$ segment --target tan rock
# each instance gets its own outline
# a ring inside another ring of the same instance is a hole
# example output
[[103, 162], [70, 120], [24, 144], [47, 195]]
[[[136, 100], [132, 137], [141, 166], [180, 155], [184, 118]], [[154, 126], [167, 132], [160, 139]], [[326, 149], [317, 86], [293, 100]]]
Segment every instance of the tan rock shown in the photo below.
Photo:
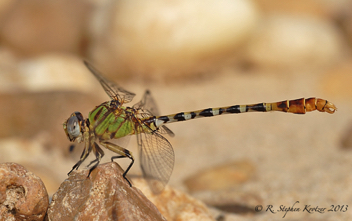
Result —
[[39, 177], [28, 171], [21, 165], [13, 163], [4, 163], [0, 165], [0, 220], [43, 220], [49, 203], [48, 195], [45, 186]]
[[278, 69], [287, 71], [287, 68], [318, 67], [329, 67], [337, 62], [343, 56], [342, 49], [343, 46], [341, 32], [334, 26], [332, 22], [325, 20], [308, 17], [284, 15], [274, 15], [263, 18], [262, 22], [254, 34], [252, 39], [248, 43], [246, 55], [249, 62], [257, 66], [274, 69]]
[[141, 191], [134, 187], [131, 188], [127, 182], [122, 176], [123, 170], [115, 163], [106, 163], [98, 166], [87, 179], [88, 169], [75, 171], [61, 185], [59, 189], [53, 197], [47, 213], [47, 220], [58, 220], [62, 221], [69, 220], [138, 220], [165, 220], [156, 207], [145, 197]]
[[167, 186], [164, 191], [157, 195], [153, 194], [149, 187], [144, 179], [141, 178], [137, 179], [133, 179], [134, 185], [142, 191], [151, 202], [155, 204], [155, 205], [167, 220], [172, 221], [193, 221], [200, 220], [205, 221], [214, 219], [205, 204], [198, 200], [182, 192]]
[[[83, 63], [83, 59], [76, 56], [60, 53], [47, 53], [43, 55], [25, 59], [20, 59], [11, 51], [9, 47], [0, 47], [0, 69], [1, 73], [0, 78], [0, 92], [10, 92], [27, 91], [36, 92], [60, 90], [69, 91], [92, 92], [94, 87], [100, 87], [98, 82]], [[103, 93], [103, 89], [97, 91]]]
[[98, 82], [89, 71], [84, 64], [82, 59], [76, 56], [72, 56], [65, 54], [56, 53], [48, 54], [48, 53], [44, 55], [22, 60], [17, 65], [19, 74], [17, 83], [20, 85], [23, 90], [35, 92], [60, 90], [69, 91], [92, 92], [94, 87], [99, 88], [100, 86]]
[[216, 166], [211, 168], [200, 171], [196, 174], [191, 176], [185, 180], [185, 184], [190, 192], [194, 192], [208, 190], [225, 190], [247, 181], [254, 176], [255, 172], [255, 167], [252, 163], [247, 160], [241, 160], [243, 161], [233, 162]]
[[97, 9], [92, 24], [92, 45], [90, 52], [94, 62], [103, 69], [104, 73], [111, 74], [122, 73], [127, 77], [131, 73], [140, 74], [144, 77], [163, 77], [167, 76], [184, 77], [184, 73], [194, 73], [214, 66], [214, 60], [218, 62], [234, 52], [243, 41], [245, 41], [257, 21], [257, 13], [253, 4], [246, 0], [196, 1], [171, 1], [155, 0], [146, 2], [141, 0], [125, 1], [108, 0]]

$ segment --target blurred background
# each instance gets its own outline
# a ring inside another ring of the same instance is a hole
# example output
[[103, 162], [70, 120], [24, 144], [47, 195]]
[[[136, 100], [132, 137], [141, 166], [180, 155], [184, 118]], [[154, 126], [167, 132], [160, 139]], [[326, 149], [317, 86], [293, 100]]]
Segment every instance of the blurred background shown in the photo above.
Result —
[[[253, 212], [256, 205], [291, 206], [298, 200], [303, 208], [305, 204], [328, 208], [332, 205], [352, 205], [352, 173], [352, 138], [351, 91], [352, 75], [352, 0], [220, 0], [216, 1], [156, 0], [120, 0], [74, 0], [49, 1], [41, 0], [1, 0], [0, 8], [0, 162], [15, 162], [24, 166], [43, 180], [50, 195], [54, 193], [79, 158], [82, 148], [78, 144], [73, 152], [69, 152], [70, 145], [61, 125], [74, 111], [79, 111], [86, 117], [93, 108], [108, 99], [100, 85], [83, 64], [83, 59], [90, 61], [107, 77], [137, 95], [131, 106], [140, 99], [146, 89], [150, 89], [163, 115], [212, 107], [279, 101], [314, 96], [329, 100], [339, 108], [334, 115], [316, 112], [300, 115], [281, 113], [256, 113], [224, 116], [177, 123], [170, 125], [176, 136], [169, 139], [175, 149], [176, 163], [170, 182], [171, 186], [189, 193], [209, 205], [214, 214], [223, 214], [237, 220], [254, 220], [281, 219], [283, 214], [259, 213]], [[285, 219], [347, 220], [352, 218], [351, 211], [319, 214], [291, 213]], [[138, 158], [135, 138], [131, 137], [128, 148]], [[141, 174], [138, 160], [130, 174]], [[103, 161], [109, 161], [111, 153], [107, 150]], [[120, 164], [125, 167], [130, 162], [121, 160]]]

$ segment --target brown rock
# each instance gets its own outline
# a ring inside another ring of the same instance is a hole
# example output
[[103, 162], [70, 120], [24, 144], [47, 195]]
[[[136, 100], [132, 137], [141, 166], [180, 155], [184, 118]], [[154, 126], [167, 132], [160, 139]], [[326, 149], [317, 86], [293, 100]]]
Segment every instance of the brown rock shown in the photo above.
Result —
[[48, 195], [45, 186], [39, 177], [28, 171], [21, 165], [13, 163], [4, 163], [0, 165], [0, 220], [43, 220], [49, 203]]
[[233, 162], [222, 165], [217, 166], [213, 168], [198, 172], [197, 174], [185, 180], [185, 184], [190, 192], [202, 191], [207, 190], [215, 190], [228, 189], [234, 186], [247, 181], [249, 179], [254, 176], [255, 170], [255, 166], [250, 162], [246, 160], [242, 160], [244, 161]]
[[61, 185], [59, 189], [53, 197], [47, 213], [47, 220], [58, 220], [62, 221], [67, 220], [126, 220], [165, 220], [156, 207], [145, 197], [141, 191], [134, 187], [131, 188], [127, 182], [122, 176], [123, 170], [115, 163], [100, 164], [91, 174], [87, 179], [88, 169], [75, 171]]
[[[34, 135], [32, 139], [22, 139], [18, 138], [0, 139], [0, 162], [7, 162], [5, 161], [15, 162], [22, 165], [28, 170], [40, 177], [45, 186], [49, 196], [52, 196], [58, 189], [63, 180], [67, 179], [67, 172], [69, 171], [80, 156], [81, 149], [77, 148], [72, 157], [69, 155], [68, 145], [64, 144], [55, 148], [49, 149], [46, 144], [47, 134], [43, 133], [35, 137]], [[66, 149], [67, 155], [63, 154]], [[63, 139], [63, 143], [67, 140]], [[77, 156], [75, 157], [77, 151]]]
[[75, 1], [64, 0], [62, 1], [53, 1], [34, 0], [30, 1], [19, 1], [7, 8], [2, 17], [0, 32], [0, 37], [3, 44], [11, 47], [22, 55], [31, 55], [50, 51], [79, 52], [84, 44], [84, 39], [85, 23], [90, 10], [88, 1], [79, 0]]

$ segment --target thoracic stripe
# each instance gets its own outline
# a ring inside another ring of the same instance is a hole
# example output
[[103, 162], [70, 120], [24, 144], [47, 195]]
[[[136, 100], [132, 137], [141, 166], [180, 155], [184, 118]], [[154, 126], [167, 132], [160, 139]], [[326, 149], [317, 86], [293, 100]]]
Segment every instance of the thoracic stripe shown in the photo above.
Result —
[[113, 139], [115, 136], [117, 132], [117, 130], [113, 132], [110, 134], [110, 139]]
[[104, 108], [102, 107], [100, 107], [98, 111], [95, 113], [94, 117], [94, 121], [98, 121], [97, 120], [101, 113]]
[[111, 139], [115, 137], [117, 132], [118, 133], [121, 132], [121, 127], [126, 124], [126, 119], [120, 118], [122, 119], [118, 118], [111, 124], [110, 124], [106, 131], [106, 133], [111, 133], [110, 138], [111, 136]]

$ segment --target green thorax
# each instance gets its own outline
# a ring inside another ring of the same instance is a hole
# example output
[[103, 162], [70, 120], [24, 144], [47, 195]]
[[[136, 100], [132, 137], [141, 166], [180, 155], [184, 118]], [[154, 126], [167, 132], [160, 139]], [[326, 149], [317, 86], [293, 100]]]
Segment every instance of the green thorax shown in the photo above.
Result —
[[105, 102], [97, 107], [89, 113], [89, 120], [90, 124], [89, 128], [94, 131], [96, 137], [102, 140], [106, 140], [120, 138], [135, 133], [134, 128], [133, 122], [130, 117], [132, 113], [125, 107], [121, 106], [117, 108], [110, 108], [110, 102]]

